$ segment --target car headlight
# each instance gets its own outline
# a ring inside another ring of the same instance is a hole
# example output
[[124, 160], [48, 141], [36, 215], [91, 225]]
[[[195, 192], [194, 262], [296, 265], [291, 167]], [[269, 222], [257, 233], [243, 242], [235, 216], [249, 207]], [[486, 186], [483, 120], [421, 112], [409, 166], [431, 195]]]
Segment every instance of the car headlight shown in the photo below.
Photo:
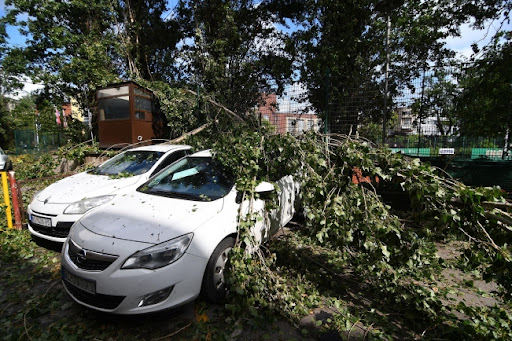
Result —
[[193, 238], [193, 233], [190, 233], [137, 252], [128, 258], [123, 265], [121, 269], [133, 269], [138, 268], [155, 269], [163, 267], [176, 261], [184, 254]]
[[91, 209], [103, 204], [111, 200], [116, 196], [112, 195], [104, 195], [106, 196], [101, 196], [89, 198], [78, 201], [71, 204], [64, 210], [64, 214], [83, 214]]

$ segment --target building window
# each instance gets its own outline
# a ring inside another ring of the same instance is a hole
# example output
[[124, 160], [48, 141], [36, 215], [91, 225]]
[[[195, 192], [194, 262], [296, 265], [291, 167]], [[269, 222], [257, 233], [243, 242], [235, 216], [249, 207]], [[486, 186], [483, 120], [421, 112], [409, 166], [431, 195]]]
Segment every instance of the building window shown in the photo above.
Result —
[[115, 96], [128, 95], [129, 93], [129, 86], [123, 86], [119, 87], [115, 87], [104, 89], [98, 90], [97, 93], [97, 97], [100, 98], [111, 97]]
[[304, 131], [304, 121], [303, 119], [299, 119], [298, 121], [297, 119], [297, 130], [299, 133]]
[[137, 96], [135, 98], [135, 108], [137, 109], [149, 111], [152, 111], [152, 101], [149, 99]]
[[296, 120], [293, 118], [287, 118], [286, 131], [286, 132], [293, 133], [296, 131]]
[[105, 99], [101, 99], [98, 101], [99, 113], [99, 120], [129, 119], [130, 115], [129, 96], [120, 96], [122, 97], [117, 97]]
[[145, 120], [145, 112], [143, 111], [136, 111], [135, 114], [135, 118], [139, 120]]

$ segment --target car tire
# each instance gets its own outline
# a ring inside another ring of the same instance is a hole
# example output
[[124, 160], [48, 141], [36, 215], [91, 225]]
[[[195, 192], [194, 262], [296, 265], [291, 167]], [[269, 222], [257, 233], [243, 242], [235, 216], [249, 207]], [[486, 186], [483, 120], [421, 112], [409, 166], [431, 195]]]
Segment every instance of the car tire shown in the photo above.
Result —
[[235, 238], [229, 237], [223, 240], [214, 250], [207, 264], [203, 279], [201, 293], [205, 299], [213, 303], [222, 303], [226, 295], [226, 288], [224, 280], [224, 274], [229, 265], [228, 252], [231, 250], [235, 243]]

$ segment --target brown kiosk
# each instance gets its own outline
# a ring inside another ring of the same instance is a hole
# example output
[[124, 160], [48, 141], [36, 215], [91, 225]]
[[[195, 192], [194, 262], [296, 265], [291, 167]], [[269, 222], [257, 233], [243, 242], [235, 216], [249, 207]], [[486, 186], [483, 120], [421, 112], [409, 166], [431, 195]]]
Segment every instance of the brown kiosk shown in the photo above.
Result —
[[100, 148], [107, 148], [117, 145], [122, 148], [125, 145], [153, 139], [163, 138], [165, 122], [157, 110], [154, 101], [154, 96], [152, 92], [132, 81], [128, 82], [115, 84], [100, 88], [96, 92], [98, 120], [98, 136]]

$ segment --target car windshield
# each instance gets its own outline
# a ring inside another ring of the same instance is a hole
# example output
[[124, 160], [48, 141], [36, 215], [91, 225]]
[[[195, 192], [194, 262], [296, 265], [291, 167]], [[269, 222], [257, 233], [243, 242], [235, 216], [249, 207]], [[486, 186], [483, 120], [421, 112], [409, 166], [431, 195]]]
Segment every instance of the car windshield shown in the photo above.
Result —
[[147, 151], [128, 151], [114, 157], [103, 164], [93, 169], [90, 173], [101, 175], [121, 175], [123, 174], [128, 176], [139, 175], [149, 171], [164, 153], [163, 152]]
[[144, 185], [138, 189], [140, 192], [168, 197], [200, 201], [207, 201], [216, 200], [227, 195], [234, 185], [234, 180], [230, 172], [226, 171], [219, 162], [208, 157], [189, 157], [180, 160], [170, 166]]

